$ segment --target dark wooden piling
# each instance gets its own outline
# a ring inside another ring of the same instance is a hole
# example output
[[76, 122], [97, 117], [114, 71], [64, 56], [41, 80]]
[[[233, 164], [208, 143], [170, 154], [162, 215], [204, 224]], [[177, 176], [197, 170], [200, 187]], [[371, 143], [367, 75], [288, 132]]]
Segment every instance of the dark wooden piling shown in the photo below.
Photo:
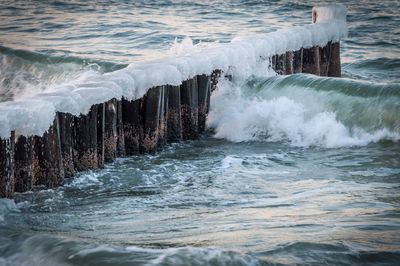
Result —
[[285, 75], [286, 73], [286, 52], [285, 54], [275, 55], [275, 67], [274, 69], [277, 74], [281, 75]]
[[57, 115], [54, 120], [53, 125], [44, 133], [42, 137], [37, 136], [33, 136], [32, 170], [35, 181], [35, 185], [43, 185], [46, 187], [51, 188], [56, 187], [62, 184], [64, 180], [64, 171], [62, 157], [61, 152], [61, 148], [59, 120]]
[[91, 109], [87, 115], [80, 115], [79, 117], [75, 117], [74, 126], [75, 124], [75, 138], [74, 161], [75, 169], [78, 171], [90, 170], [97, 169], [99, 166], [98, 160], [97, 135], [97, 124], [98, 120], [97, 116], [98, 110], [98, 105], [94, 105]]
[[122, 104], [122, 100], [118, 100], [116, 101], [117, 113], [117, 157], [121, 157], [126, 156], [125, 143], [124, 129], [123, 118]]
[[182, 127], [182, 135], [184, 140], [192, 140], [198, 138], [199, 134], [198, 125], [198, 89], [197, 78], [195, 77], [182, 82], [180, 89], [181, 99], [181, 105]]
[[293, 52], [293, 73], [302, 73], [303, 61], [303, 48], [302, 48], [298, 50]]
[[57, 113], [59, 120], [60, 136], [61, 150], [63, 166], [64, 170], [65, 178], [70, 178], [75, 174], [74, 159], [74, 140], [75, 142], [74, 133], [74, 116], [68, 113], [63, 113], [59, 112]]
[[16, 138], [15, 149], [15, 162], [14, 160], [15, 166], [15, 192], [23, 192], [31, 190], [35, 182], [32, 170], [32, 149], [33, 137], [26, 137], [21, 135]]
[[331, 56], [331, 42], [328, 42], [325, 46], [321, 47], [319, 47], [319, 56], [320, 72], [320, 76], [328, 76], [330, 62]]
[[182, 128], [181, 115], [181, 111], [180, 86], [168, 86], [168, 107], [167, 130], [167, 136], [168, 142], [176, 142], [182, 140]]
[[157, 151], [158, 144], [160, 133], [160, 117], [162, 110], [162, 87], [154, 87], [149, 90], [143, 98], [142, 106], [141, 111], [141, 115], [143, 118], [143, 137], [140, 142], [140, 153], [153, 153]]
[[330, 56], [329, 65], [328, 76], [333, 77], [341, 77], [341, 71], [340, 46], [340, 42], [334, 42], [336, 43], [332, 43], [330, 49]]
[[14, 185], [15, 181], [14, 170], [14, 151], [15, 135], [12, 131], [10, 138], [6, 139], [0, 139], [0, 197], [5, 197], [9, 198], [13, 196], [14, 192]]
[[287, 75], [295, 73], [294, 72], [293, 62], [294, 60], [294, 53], [293, 51], [290, 51], [286, 52], [285, 74]]
[[113, 99], [105, 103], [104, 134], [104, 162], [111, 162], [117, 157], [118, 137], [117, 122], [118, 118], [117, 109], [118, 108], [116, 99]]
[[104, 141], [105, 133], [105, 113], [106, 103], [100, 103], [102, 104], [97, 104], [97, 153], [97, 167], [99, 168], [103, 168], [105, 163], [105, 145]]
[[197, 77], [198, 87], [198, 125], [199, 133], [201, 133], [205, 131], [206, 125], [206, 120], [209, 109], [210, 100], [211, 88], [211, 76], [202, 74]]
[[161, 93], [159, 121], [159, 134], [158, 147], [161, 148], [167, 144], [168, 136], [168, 105], [169, 101], [168, 92], [168, 86], [161, 86], [160, 89], [161, 89]]
[[139, 154], [140, 150], [140, 142], [143, 135], [143, 128], [141, 120], [142, 120], [141, 115], [141, 107], [143, 99], [139, 99], [134, 101], [130, 101], [122, 98], [122, 107], [123, 129], [125, 147], [125, 151], [126, 155], [134, 155]]
[[303, 49], [303, 52], [302, 73], [308, 73], [316, 75], [320, 75], [320, 63], [319, 65], [320, 59], [319, 52], [319, 48], [317, 45], [316, 47], [306, 48], [308, 49]]

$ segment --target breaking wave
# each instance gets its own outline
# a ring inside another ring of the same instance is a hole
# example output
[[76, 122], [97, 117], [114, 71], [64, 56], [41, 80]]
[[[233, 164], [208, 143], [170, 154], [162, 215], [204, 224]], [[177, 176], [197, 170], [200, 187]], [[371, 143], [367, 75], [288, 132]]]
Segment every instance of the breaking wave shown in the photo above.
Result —
[[336, 147], [361, 146], [385, 140], [396, 141], [400, 140], [400, 84], [383, 84], [344, 79], [322, 77], [300, 74], [288, 76], [276, 76], [263, 79], [254, 79], [243, 84], [222, 80], [219, 84], [217, 90], [213, 93], [208, 125], [215, 129], [215, 137], [227, 139], [234, 142], [251, 141], [284, 141], [296, 146], [320, 146], [329, 148]]
[[50, 87], [55, 86], [68, 81], [76, 79], [90, 72], [105, 73], [120, 69], [128, 65], [126, 65], [103, 61], [67, 56], [60, 56], [50, 55], [24, 50], [13, 49], [0, 45], [0, 102], [29, 97], [41, 92]]

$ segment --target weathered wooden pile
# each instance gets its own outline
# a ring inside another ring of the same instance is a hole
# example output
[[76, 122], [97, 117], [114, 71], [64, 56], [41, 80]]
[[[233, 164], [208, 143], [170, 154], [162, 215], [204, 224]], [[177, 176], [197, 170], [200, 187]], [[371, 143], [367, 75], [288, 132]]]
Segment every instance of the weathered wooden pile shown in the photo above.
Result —
[[[30, 190], [35, 186], [40, 186], [49, 188], [56, 187], [63, 184], [64, 178], [69, 178], [79, 171], [92, 170], [102, 168], [106, 162], [111, 162], [117, 157], [148, 153], [154, 153], [168, 143], [184, 140], [194, 140], [206, 129], [206, 117], [209, 109], [211, 92], [215, 86], [222, 71], [216, 70], [209, 75], [199, 75], [182, 82], [180, 86], [165, 85], [151, 88], [143, 98], [132, 101], [124, 99], [112, 99], [104, 103], [94, 105], [87, 115], [74, 116], [67, 113], [57, 113], [52, 126], [41, 136], [24, 136], [11, 133], [11, 137], [7, 139], [0, 139], [0, 197], [12, 197], [15, 192], [24, 192]], [[333, 43], [329, 42], [326, 46], [289, 51], [284, 54], [276, 55], [271, 58], [271, 67], [279, 74], [308, 73], [324, 76], [341, 76], [339, 42]]]

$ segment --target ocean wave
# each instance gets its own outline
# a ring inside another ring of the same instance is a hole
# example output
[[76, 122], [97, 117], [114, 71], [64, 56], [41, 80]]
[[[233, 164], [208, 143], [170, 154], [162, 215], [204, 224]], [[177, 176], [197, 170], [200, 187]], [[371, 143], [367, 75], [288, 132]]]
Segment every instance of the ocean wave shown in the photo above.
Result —
[[103, 61], [67, 56], [56, 56], [25, 50], [14, 49], [0, 45], [0, 73], [2, 74], [0, 78], [0, 102], [13, 100], [22, 98], [26, 98], [41, 92], [51, 87], [80, 78], [86, 74], [92, 72], [101, 73], [105, 73], [124, 68], [126, 65]]
[[167, 248], [145, 248], [133, 246], [125, 247], [92, 244], [59, 237], [55, 237], [43, 234], [34, 236], [24, 235], [16, 236], [7, 235], [8, 239], [8, 244], [0, 246], [0, 265], [77, 265], [175, 265], [247, 265], [263, 265], [260, 261], [253, 257], [235, 252], [216, 248], [182, 247], [177, 248], [173, 247]]
[[237, 84], [224, 80], [220, 81], [217, 89], [212, 96], [211, 111], [208, 118], [208, 125], [215, 129], [215, 137], [227, 139], [234, 142], [249, 141], [285, 141], [295, 146], [320, 146], [330, 148], [334, 147], [361, 146], [384, 140], [396, 141], [400, 140], [400, 109], [399, 98], [400, 86], [361, 82], [353, 80], [321, 77], [301, 74], [289, 76], [277, 76], [259, 80], [252, 80], [244, 84]]

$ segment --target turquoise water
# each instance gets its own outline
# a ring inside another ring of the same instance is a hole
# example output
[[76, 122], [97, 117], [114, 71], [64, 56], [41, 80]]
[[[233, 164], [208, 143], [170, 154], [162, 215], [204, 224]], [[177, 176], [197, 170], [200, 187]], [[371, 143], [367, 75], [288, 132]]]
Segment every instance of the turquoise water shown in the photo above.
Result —
[[[75, 179], [67, 180], [63, 188], [17, 194], [14, 200], [0, 200], [0, 265], [267, 265], [271, 264], [342, 265], [398, 265], [400, 258], [400, 50], [398, 1], [346, 3], [348, 10], [349, 38], [342, 42], [342, 70], [344, 78], [324, 78], [300, 74], [284, 77], [255, 78], [237, 83], [221, 80], [212, 97], [212, 108], [208, 119], [209, 131], [198, 140], [173, 144], [157, 154], [118, 159], [100, 171], [80, 173]], [[175, 41], [189, 36], [194, 42], [227, 42], [237, 36], [271, 31], [275, 29], [310, 23], [312, 5], [299, 2], [279, 1], [243, 1], [117, 1], [113, 2], [55, 1], [2, 1], [0, 9], [0, 101], [22, 98], [91, 72], [110, 72], [135, 62], [159, 57], [168, 52]]]

